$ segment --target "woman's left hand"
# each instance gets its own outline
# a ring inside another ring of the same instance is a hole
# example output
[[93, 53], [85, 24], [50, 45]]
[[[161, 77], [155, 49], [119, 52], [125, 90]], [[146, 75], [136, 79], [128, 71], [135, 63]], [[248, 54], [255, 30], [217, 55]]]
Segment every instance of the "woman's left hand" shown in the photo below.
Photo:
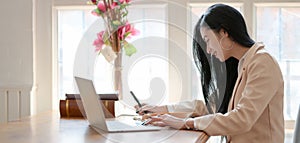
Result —
[[165, 126], [169, 126], [176, 129], [186, 129], [185, 124], [185, 119], [175, 117], [168, 114], [164, 114], [164, 115], [153, 116], [149, 119], [150, 121], [146, 124], [151, 124], [155, 126], [160, 126], [164, 127]]

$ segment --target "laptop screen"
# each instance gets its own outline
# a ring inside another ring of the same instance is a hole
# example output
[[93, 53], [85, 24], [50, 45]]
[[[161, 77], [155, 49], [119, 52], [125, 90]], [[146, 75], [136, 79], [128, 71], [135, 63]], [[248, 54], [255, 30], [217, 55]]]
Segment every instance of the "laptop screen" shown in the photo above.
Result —
[[89, 121], [90, 125], [95, 125], [99, 127], [104, 130], [107, 130], [107, 127], [105, 121], [105, 115], [102, 108], [102, 102], [99, 102], [99, 99], [97, 94], [96, 93], [93, 83], [93, 81], [91, 80], [78, 77], [75, 77], [76, 82], [80, 93], [81, 99], [83, 103], [83, 106], [87, 116], [87, 120]]

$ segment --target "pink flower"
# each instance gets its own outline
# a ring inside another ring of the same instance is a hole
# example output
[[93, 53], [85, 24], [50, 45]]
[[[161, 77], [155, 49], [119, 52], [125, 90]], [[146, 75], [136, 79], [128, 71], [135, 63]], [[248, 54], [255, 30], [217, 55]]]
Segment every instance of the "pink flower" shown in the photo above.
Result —
[[100, 14], [95, 11], [97, 10], [95, 10], [91, 11], [92, 14], [96, 16], [100, 16]]
[[134, 26], [129, 23], [127, 21], [125, 25], [120, 27], [118, 30], [118, 37], [120, 40], [124, 40], [126, 38], [130, 38], [130, 35], [134, 36], [139, 34], [139, 31], [133, 27]]
[[124, 40], [125, 38], [126, 31], [127, 33], [130, 29], [131, 25], [127, 22], [124, 26], [121, 26], [118, 30], [118, 37], [120, 40]]
[[105, 31], [102, 31], [97, 34], [97, 39], [95, 39], [93, 45], [96, 46], [95, 52], [96, 51], [97, 52], [101, 51], [102, 47], [104, 44], [103, 38], [104, 32]]
[[[124, 46], [126, 53], [126, 55], [131, 56], [134, 52], [135, 54], [136, 50], [134, 46], [126, 41], [126, 40], [132, 36], [138, 35], [139, 34], [139, 30], [135, 29], [134, 26], [127, 22], [127, 7], [132, 0], [108, 0], [110, 1], [104, 0], [89, 0], [88, 4], [94, 4], [96, 7], [91, 13], [96, 16], [100, 16], [106, 20], [110, 20], [105, 23], [107, 28], [112, 25], [112, 29], [107, 29], [98, 33], [97, 32], [97, 37], [93, 42], [94, 47], [95, 45], [95, 52], [102, 53], [107, 60], [110, 61], [112, 60], [106, 58], [116, 51], [112, 50], [111, 45], [114, 45], [115, 43], [119, 39], [121, 43], [125, 44], [128, 46]], [[117, 30], [116, 33], [107, 33], [111, 31], [107, 31], [110, 30]], [[118, 38], [116, 41], [115, 38]], [[112, 52], [107, 52], [107, 51], [111, 51]], [[112, 35], [108, 34], [113, 34], [113, 37]], [[106, 47], [110, 47], [110, 49], [108, 48]], [[126, 22], [125, 24], [123, 23]]]
[[92, 3], [96, 5], [97, 4], [97, 0], [91, 0]]
[[123, 4], [124, 2], [128, 3], [132, 0], [119, 0], [119, 2]]
[[136, 30], [132, 25], [131, 34], [133, 36], [135, 36], [140, 34], [140, 32], [137, 28]]
[[124, 38], [130, 39], [132, 35], [133, 36], [139, 35], [140, 31], [136, 29], [132, 26], [131, 27], [129, 34]]
[[106, 8], [104, 3], [103, 2], [103, 1], [97, 3], [99, 4], [97, 5], [98, 9], [102, 12], [106, 12]]
[[118, 6], [118, 3], [117, 2], [113, 2], [110, 7], [110, 9], [113, 9]]

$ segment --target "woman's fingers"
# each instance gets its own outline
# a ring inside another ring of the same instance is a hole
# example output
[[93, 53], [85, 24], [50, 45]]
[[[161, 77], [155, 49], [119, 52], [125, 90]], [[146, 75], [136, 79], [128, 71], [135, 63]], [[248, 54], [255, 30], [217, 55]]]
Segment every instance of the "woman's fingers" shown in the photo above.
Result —
[[134, 107], [137, 111], [140, 107], [138, 105], [135, 105]]
[[163, 127], [167, 126], [164, 122], [158, 121], [157, 122], [153, 122], [152, 125], [157, 126]]
[[148, 105], [145, 103], [140, 104], [143, 106], [141, 107], [138, 106], [140, 105], [136, 105], [133, 107], [137, 110], [141, 110], [139, 109], [142, 108], [142, 107]]
[[143, 115], [149, 113], [153, 113], [152, 109], [156, 106], [149, 105], [145, 105], [140, 108], [139, 109], [138, 111], [137, 109], [138, 113], [138, 114]]
[[159, 114], [155, 113], [150, 113], [142, 115], [142, 120], [145, 120], [152, 117], [153, 116], [157, 116]]
[[141, 107], [137, 105], [134, 106], [135, 110], [136, 108], [136, 113], [140, 114], [138, 115], [143, 115], [147, 113], [151, 113], [151, 112], [147, 110], [150, 109], [154, 107], [154, 106], [146, 104], [147, 103], [142, 103], [141, 105], [143, 106]]
[[151, 124], [157, 126], [167, 126], [168, 124], [164, 121], [170, 117], [171, 116], [166, 114], [162, 115], [159, 115], [159, 114], [156, 116], [152, 116], [147, 119], [150, 121], [147, 121], [147, 124]]
[[141, 108], [138, 108], [136, 105], [135, 108], [137, 109], [137, 113], [141, 115], [143, 115], [149, 113], [153, 113], [164, 114], [168, 112], [167, 106], [156, 106], [144, 104], [143, 105]]
[[148, 118], [148, 120], [146, 124], [147, 126], [147, 124], [151, 124], [155, 122], [162, 121], [162, 118], [161, 118], [157, 116], [150, 116], [152, 117]]
[[168, 125], [162, 121], [163, 119], [157, 116], [154, 116], [150, 118], [146, 121], [146, 125], [150, 124], [156, 126], [164, 127]]
[[204, 132], [200, 132], [200, 135], [196, 142], [197, 143], [206, 143], [210, 136], [208, 135]]

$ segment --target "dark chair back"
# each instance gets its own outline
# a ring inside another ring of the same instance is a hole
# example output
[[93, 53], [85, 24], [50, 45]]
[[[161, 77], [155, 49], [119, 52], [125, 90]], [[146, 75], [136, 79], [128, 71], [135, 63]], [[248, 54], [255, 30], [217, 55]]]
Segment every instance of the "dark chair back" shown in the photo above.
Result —
[[293, 138], [293, 143], [300, 143], [300, 106], [299, 106], [297, 118], [295, 124], [295, 128]]

